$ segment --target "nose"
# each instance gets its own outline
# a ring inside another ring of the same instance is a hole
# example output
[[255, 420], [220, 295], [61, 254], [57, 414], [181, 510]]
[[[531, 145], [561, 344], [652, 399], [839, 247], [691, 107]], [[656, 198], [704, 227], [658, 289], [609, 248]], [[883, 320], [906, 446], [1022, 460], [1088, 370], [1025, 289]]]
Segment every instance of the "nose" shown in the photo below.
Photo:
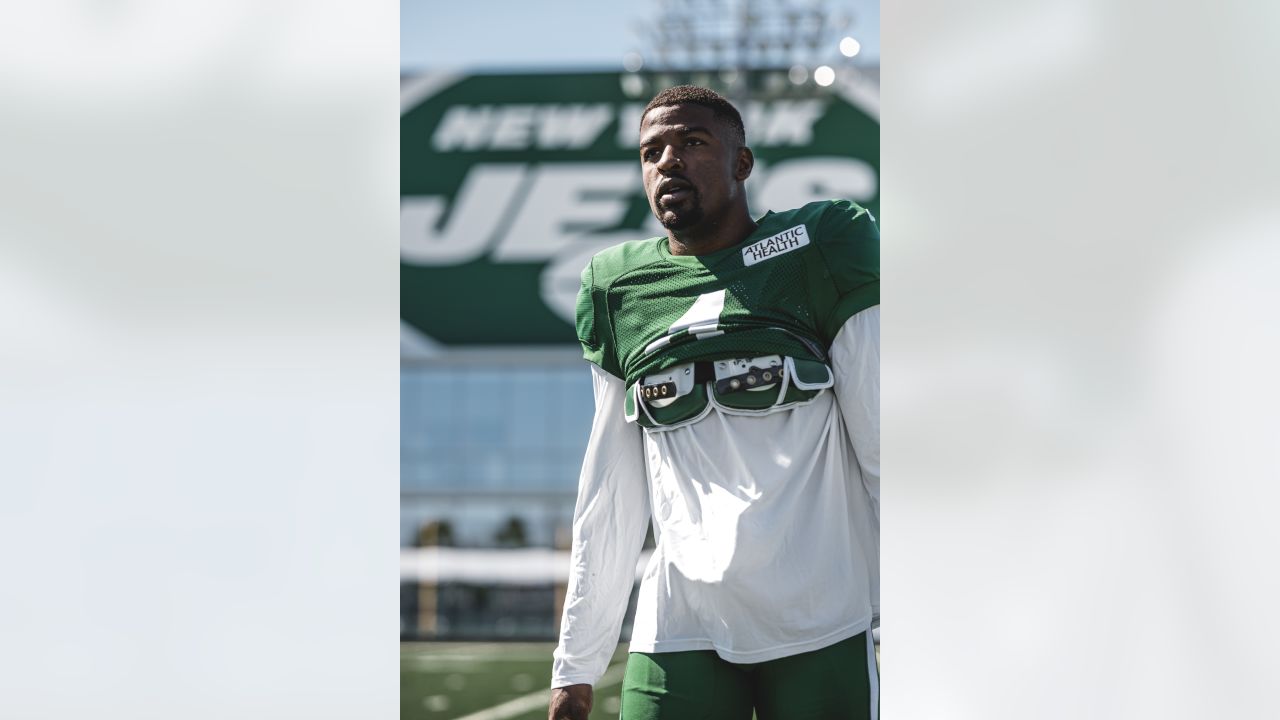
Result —
[[670, 145], [665, 147], [656, 165], [656, 168], [664, 172], [668, 172], [682, 167], [682, 162], [676, 153], [676, 148]]

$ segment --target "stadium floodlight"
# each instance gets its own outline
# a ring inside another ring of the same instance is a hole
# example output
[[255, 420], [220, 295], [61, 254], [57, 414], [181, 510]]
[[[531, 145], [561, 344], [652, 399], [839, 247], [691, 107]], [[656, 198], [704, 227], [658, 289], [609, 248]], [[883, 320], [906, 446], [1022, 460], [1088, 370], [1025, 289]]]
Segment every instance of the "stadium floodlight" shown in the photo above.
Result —
[[[835, 79], [836, 60], [844, 61], [860, 52], [860, 44], [845, 35], [853, 21], [852, 13], [824, 0], [650, 0], [658, 11], [634, 26], [643, 44], [632, 52], [643, 55], [638, 65], [629, 54], [622, 59], [626, 72], [640, 75], [650, 88], [667, 87], [671, 78], [693, 83], [709, 75], [708, 86], [730, 95], [735, 100], [819, 96]], [[831, 74], [829, 84], [812, 83], [814, 68], [825, 64]], [[840, 46], [843, 56], [833, 54], [834, 46]]]
[[623, 63], [626, 70], [633, 73], [638, 71], [643, 67], [644, 63], [642, 55], [636, 52], [629, 52], [624, 56]]
[[826, 65], [822, 65], [814, 70], [814, 80], [819, 86], [826, 87], [831, 85], [834, 81], [835, 77], [835, 73], [833, 69]]

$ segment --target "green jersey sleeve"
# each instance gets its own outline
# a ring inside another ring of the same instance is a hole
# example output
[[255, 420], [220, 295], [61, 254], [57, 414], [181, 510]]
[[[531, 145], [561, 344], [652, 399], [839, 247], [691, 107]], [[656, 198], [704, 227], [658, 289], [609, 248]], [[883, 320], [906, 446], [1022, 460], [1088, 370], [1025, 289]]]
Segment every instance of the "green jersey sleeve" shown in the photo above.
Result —
[[819, 221], [818, 239], [837, 300], [820, 320], [823, 334], [828, 342], [832, 341], [847, 319], [861, 311], [879, 304], [879, 233], [874, 219], [868, 210], [848, 200], [838, 200], [830, 204]]
[[595, 286], [593, 269], [594, 257], [582, 272], [582, 284], [578, 295], [576, 309], [576, 325], [577, 337], [583, 349], [583, 357], [616, 377], [622, 378], [623, 374], [615, 358], [614, 347], [610, 341], [610, 325], [607, 314], [604, 290]]

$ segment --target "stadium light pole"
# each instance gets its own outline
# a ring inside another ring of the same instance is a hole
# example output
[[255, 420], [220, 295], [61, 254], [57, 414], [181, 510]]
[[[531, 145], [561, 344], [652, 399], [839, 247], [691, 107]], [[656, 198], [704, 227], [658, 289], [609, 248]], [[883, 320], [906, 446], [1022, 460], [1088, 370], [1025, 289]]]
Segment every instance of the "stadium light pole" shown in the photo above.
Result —
[[693, 4], [653, 0], [657, 10], [651, 20], [635, 25], [640, 47], [623, 56], [622, 88], [628, 96], [640, 99], [666, 85], [690, 82], [710, 85], [734, 102], [782, 97], [812, 96], [825, 93], [841, 73], [853, 72], [850, 62], [861, 46], [846, 32], [855, 19], [848, 10], [832, 11], [825, 0], [798, 2], [791, 0], [709, 0]]

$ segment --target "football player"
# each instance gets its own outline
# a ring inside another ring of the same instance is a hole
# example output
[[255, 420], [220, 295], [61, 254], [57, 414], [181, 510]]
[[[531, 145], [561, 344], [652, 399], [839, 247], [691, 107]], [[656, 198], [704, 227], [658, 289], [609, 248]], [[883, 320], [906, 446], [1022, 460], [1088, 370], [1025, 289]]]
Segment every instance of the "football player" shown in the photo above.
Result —
[[878, 679], [871, 629], [878, 620], [879, 435], [879, 234], [870, 212], [847, 200], [822, 201], [752, 219], [743, 187], [755, 164], [739, 113], [726, 99], [707, 89], [684, 85], [659, 92], [642, 114], [638, 147], [645, 192], [666, 236], [620, 244], [597, 254], [583, 272], [576, 319], [578, 338], [593, 373], [595, 413], [576, 503], [570, 577], [552, 678], [551, 720], [587, 720], [593, 691], [615, 647], [649, 523], [657, 545], [642, 578], [622, 692], [622, 717], [631, 720], [706, 718], [785, 720], [877, 717]]

